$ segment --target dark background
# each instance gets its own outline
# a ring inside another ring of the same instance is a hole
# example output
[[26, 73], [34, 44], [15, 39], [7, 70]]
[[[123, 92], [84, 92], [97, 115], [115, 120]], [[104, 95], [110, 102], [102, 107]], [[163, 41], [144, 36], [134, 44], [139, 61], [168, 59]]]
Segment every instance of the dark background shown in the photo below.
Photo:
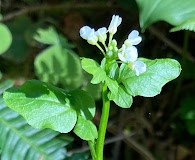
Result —
[[[127, 160], [132, 159], [140, 160], [144, 159], [149, 160], [155, 159], [160, 160], [193, 160], [195, 156], [195, 145], [194, 141], [195, 129], [195, 120], [186, 118], [186, 114], [190, 113], [195, 114], [195, 58], [193, 52], [195, 48], [195, 32], [182, 31], [171, 33], [169, 31], [172, 26], [164, 22], [157, 22], [148, 28], [141, 34], [143, 41], [139, 44], [138, 48], [140, 56], [152, 59], [159, 58], [172, 58], [178, 60], [182, 66], [182, 74], [175, 80], [165, 85], [162, 90], [161, 94], [153, 98], [135, 97], [134, 102], [130, 109], [123, 109], [118, 107], [113, 103], [111, 103], [111, 110], [106, 139], [108, 143], [105, 147], [105, 159], [110, 159], [114, 160], [121, 159]], [[97, 1], [89, 0], [49, 0], [45, 1], [31, 0], [1, 0], [1, 13], [3, 16], [3, 21], [9, 28], [13, 35], [13, 44], [7, 52], [0, 56], [0, 69], [3, 74], [2, 80], [10, 78], [14, 80], [15, 85], [19, 85], [28, 79], [36, 79], [33, 65], [35, 56], [46, 47], [36, 42], [32, 37], [35, 33], [37, 28], [43, 27], [54, 26], [58, 32], [64, 35], [69, 41], [75, 45], [74, 50], [78, 55], [93, 58], [99, 62], [102, 58], [97, 48], [88, 44], [85, 40], [81, 39], [79, 35], [79, 29], [84, 25], [88, 25], [96, 29], [104, 26], [108, 27], [113, 14], [119, 14], [122, 18], [122, 22], [115, 36], [120, 47], [132, 29], [136, 29], [140, 31], [139, 20], [139, 11], [134, 0], [101, 0]], [[94, 122], [98, 125], [101, 112], [101, 100], [97, 100], [97, 113], [95, 117]], [[69, 149], [82, 148], [83, 142], [75, 136], [75, 140]], [[188, 43], [187, 51], [189, 54], [183, 52], [183, 44], [186, 35]], [[125, 138], [124, 133], [132, 135]]]

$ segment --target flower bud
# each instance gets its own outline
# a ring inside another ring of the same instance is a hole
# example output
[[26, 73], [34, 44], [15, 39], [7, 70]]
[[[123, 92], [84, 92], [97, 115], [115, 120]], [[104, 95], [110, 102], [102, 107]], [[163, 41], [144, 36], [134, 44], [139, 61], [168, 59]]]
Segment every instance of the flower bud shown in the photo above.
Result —
[[99, 41], [103, 43], [105, 42], [107, 38], [107, 33], [106, 35], [107, 31], [106, 27], [101, 27], [103, 28], [99, 28], [96, 32], [96, 36], [97, 35]]
[[122, 18], [117, 15], [113, 15], [112, 18], [112, 19], [108, 28], [109, 33], [114, 34], [116, 33], [117, 29], [117, 27], [121, 24], [122, 20]]

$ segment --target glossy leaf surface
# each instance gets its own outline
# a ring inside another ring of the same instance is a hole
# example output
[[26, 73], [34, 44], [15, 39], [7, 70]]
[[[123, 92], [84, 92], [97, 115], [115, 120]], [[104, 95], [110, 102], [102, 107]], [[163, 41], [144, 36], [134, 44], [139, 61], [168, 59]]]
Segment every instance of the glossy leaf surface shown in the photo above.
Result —
[[85, 140], [89, 140], [94, 141], [94, 139], [97, 139], [98, 135], [97, 129], [95, 125], [89, 120], [87, 120], [84, 118], [80, 116], [79, 116], [75, 127], [74, 129], [74, 133], [81, 138]]
[[87, 58], [83, 58], [81, 62], [82, 66], [83, 69], [87, 72], [93, 75], [93, 77], [91, 81], [92, 84], [97, 84], [105, 80], [106, 78], [106, 73], [100, 66], [97, 62], [92, 59]]
[[124, 87], [125, 86], [120, 85], [118, 89], [118, 92], [112, 93], [114, 92], [110, 92], [108, 95], [108, 97], [109, 99], [114, 101], [119, 107], [126, 108], [130, 108], [133, 102], [133, 100], [132, 96], [128, 93]]
[[178, 77], [181, 71], [181, 67], [178, 61], [171, 59], [159, 59], [151, 60], [143, 58], [139, 59], [146, 63], [147, 67], [146, 72], [145, 72], [138, 76], [136, 76], [134, 71], [130, 70], [128, 66], [123, 64], [120, 68], [120, 75], [121, 79], [120, 80], [125, 87], [128, 93], [133, 96], [137, 96], [152, 97], [160, 93], [163, 86], [170, 81]]
[[50, 128], [59, 132], [66, 133], [72, 130], [76, 123], [77, 118], [77, 114], [75, 110], [71, 106], [68, 97], [70, 95], [63, 90], [46, 83], [35, 80], [30, 80], [20, 87], [16, 87], [8, 89], [4, 94], [4, 99], [6, 104], [12, 109], [16, 111], [20, 114], [26, 119], [29, 124], [36, 128], [42, 129], [46, 128]]

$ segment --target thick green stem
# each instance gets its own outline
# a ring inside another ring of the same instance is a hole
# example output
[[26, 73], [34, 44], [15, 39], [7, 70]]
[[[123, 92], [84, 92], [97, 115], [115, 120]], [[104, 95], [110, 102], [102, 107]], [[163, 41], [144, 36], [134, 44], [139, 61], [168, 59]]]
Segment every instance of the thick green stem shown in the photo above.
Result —
[[94, 142], [90, 141], [88, 141], [89, 146], [92, 157], [93, 160], [96, 160], [96, 154], [95, 149]]
[[109, 115], [110, 106], [110, 102], [108, 98], [107, 97], [107, 93], [108, 93], [106, 84], [104, 84], [103, 87], [102, 93], [103, 105], [101, 118], [98, 132], [98, 137], [96, 145], [96, 152], [97, 160], [103, 160], [103, 155], [104, 143], [106, 131]]

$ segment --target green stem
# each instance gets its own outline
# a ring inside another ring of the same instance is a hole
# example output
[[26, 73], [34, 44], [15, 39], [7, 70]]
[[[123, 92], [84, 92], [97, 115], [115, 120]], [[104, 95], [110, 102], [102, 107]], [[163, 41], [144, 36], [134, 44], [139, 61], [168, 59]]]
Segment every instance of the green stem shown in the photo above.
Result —
[[114, 35], [110, 33], [109, 36], [109, 41], [108, 46], [110, 46], [113, 36]]
[[96, 160], [96, 154], [95, 149], [94, 142], [93, 142], [89, 140], [88, 142], [90, 150], [92, 157], [93, 160]]
[[103, 54], [105, 57], [105, 53], [101, 46], [97, 43], [96, 45], [100, 50]]
[[106, 53], [108, 49], [105, 43], [106, 42], [102, 42], [103, 45], [106, 51]]
[[107, 97], [108, 90], [107, 89], [107, 85], [105, 84], [104, 83], [102, 93], [103, 105], [101, 118], [98, 132], [98, 137], [96, 145], [96, 150], [97, 160], [103, 160], [103, 155], [104, 143], [106, 131], [109, 115], [110, 106], [110, 102], [108, 98]]

